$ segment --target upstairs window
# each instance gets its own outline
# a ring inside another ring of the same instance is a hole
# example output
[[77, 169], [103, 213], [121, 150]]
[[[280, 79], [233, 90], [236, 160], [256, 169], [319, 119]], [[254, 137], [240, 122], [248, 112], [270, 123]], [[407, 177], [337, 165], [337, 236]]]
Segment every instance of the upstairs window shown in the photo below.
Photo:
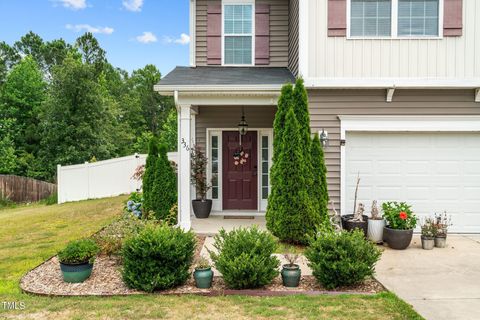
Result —
[[404, 38], [421, 37], [438, 37], [440, 34], [440, 12], [439, 8], [443, 4], [443, 0], [349, 0], [349, 5], [350, 21], [349, 33], [351, 37], [367, 38], [382, 37]]
[[223, 26], [223, 33], [224, 37], [223, 41], [224, 47], [224, 65], [252, 65], [253, 61], [253, 36], [254, 32], [253, 19], [253, 4], [230, 4], [224, 5]]
[[438, 36], [439, 32], [439, 0], [399, 0], [398, 19], [398, 36]]
[[373, 37], [386, 36], [391, 36], [391, 0], [351, 0], [351, 36]]

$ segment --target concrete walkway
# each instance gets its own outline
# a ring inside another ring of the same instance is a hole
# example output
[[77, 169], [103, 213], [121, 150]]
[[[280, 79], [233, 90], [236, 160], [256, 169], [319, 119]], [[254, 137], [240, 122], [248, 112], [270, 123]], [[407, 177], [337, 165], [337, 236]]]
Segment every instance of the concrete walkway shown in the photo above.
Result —
[[480, 235], [449, 235], [447, 242], [447, 248], [442, 249], [436, 248], [432, 251], [422, 250], [419, 237], [415, 236], [409, 249], [401, 251], [386, 249], [376, 269], [377, 279], [388, 289], [413, 306], [415, 310], [427, 319], [445, 320], [462, 319], [480, 319]]

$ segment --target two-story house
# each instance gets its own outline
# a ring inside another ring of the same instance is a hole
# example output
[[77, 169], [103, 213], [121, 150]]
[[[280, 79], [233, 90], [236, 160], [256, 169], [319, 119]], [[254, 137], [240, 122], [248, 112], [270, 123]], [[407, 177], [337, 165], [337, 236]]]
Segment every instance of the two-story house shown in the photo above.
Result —
[[[480, 232], [480, 1], [474, 0], [190, 0], [191, 41], [190, 66], [177, 68], [163, 78], [155, 88], [160, 94], [173, 95], [178, 109], [179, 155], [179, 222], [185, 229], [191, 226], [190, 154], [187, 147], [197, 144], [206, 150], [209, 159], [208, 176], [213, 178], [213, 186], [208, 196], [213, 200], [213, 214], [263, 215], [267, 206], [272, 151], [273, 121], [281, 85], [303, 76], [308, 92], [312, 132], [328, 133], [328, 143], [325, 147], [329, 193], [343, 214], [352, 213], [356, 177], [360, 173], [359, 201], [365, 203], [368, 211], [371, 201], [400, 200], [410, 202], [418, 214], [451, 213], [455, 232]], [[235, 165], [234, 156], [240, 148], [250, 155], [243, 165]], [[240, 138], [238, 126], [242, 118], [248, 125], [248, 132]]]

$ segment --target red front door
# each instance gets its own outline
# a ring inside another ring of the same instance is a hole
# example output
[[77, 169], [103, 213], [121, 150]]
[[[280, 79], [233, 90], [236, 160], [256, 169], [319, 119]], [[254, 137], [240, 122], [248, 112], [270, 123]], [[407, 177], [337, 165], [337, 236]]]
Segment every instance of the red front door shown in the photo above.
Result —
[[[258, 182], [257, 175], [257, 132], [249, 132], [244, 136], [242, 136], [242, 147], [239, 143], [239, 133], [234, 131], [224, 131], [222, 136], [223, 174], [223, 209], [226, 210], [238, 209], [243, 210], [257, 210], [257, 195], [258, 191], [257, 186]], [[242, 164], [234, 158], [236, 154], [243, 150], [244, 154], [243, 159], [247, 161]], [[248, 158], [244, 156], [248, 154]]]

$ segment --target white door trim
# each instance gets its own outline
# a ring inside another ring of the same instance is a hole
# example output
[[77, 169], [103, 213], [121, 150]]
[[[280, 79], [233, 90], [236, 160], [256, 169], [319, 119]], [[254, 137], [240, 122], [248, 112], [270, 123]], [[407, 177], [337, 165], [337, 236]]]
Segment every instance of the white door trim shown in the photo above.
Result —
[[342, 215], [347, 214], [346, 207], [346, 152], [345, 145], [349, 141], [345, 141], [347, 132], [442, 132], [480, 132], [480, 116], [399, 116], [355, 116], [341, 115], [337, 117], [340, 119], [341, 127], [340, 137], [342, 142], [340, 147], [341, 167], [341, 181], [340, 194], [341, 202], [340, 206]]
[[[257, 192], [257, 211], [241, 210], [231, 210], [223, 211], [223, 191], [222, 187], [223, 181], [223, 156], [222, 145], [223, 147], [222, 135], [223, 131], [238, 131], [238, 128], [206, 128], [206, 153], [209, 160], [211, 156], [210, 143], [212, 134], [219, 134], [219, 138], [218, 142], [219, 146], [219, 155], [218, 182], [219, 184], [218, 199], [213, 201], [212, 215], [240, 215], [244, 214], [249, 216], [256, 215], [263, 215], [266, 208], [266, 203], [264, 199], [262, 202], [261, 159], [261, 135], [269, 135], [269, 169], [271, 168], [273, 151], [273, 128], [249, 128], [248, 130], [257, 132]], [[210, 181], [212, 177], [211, 162], [209, 161], [207, 168], [207, 180]], [[211, 191], [209, 191], [208, 196], [210, 199], [212, 196]], [[271, 187], [269, 184], [269, 192]]]

